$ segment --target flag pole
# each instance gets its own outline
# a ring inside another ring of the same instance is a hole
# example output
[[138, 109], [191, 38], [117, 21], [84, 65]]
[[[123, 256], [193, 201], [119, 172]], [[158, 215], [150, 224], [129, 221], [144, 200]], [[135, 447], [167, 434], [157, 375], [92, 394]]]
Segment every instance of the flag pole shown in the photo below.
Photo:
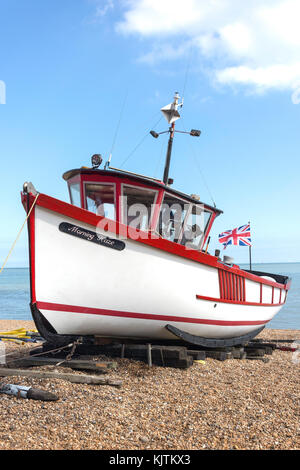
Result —
[[[249, 246], [249, 260], [250, 270], [252, 270], [252, 260], [251, 247], [251, 243]], [[249, 225], [249, 229], [250, 227], [250, 221], [248, 223]]]

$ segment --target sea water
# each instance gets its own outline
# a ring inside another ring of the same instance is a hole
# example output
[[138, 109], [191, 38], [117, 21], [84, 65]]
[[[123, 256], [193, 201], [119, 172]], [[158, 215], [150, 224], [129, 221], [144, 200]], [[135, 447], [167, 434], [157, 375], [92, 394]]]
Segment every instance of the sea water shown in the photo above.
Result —
[[[32, 320], [29, 305], [30, 299], [29, 268], [7, 268], [0, 275], [0, 319], [7, 319]], [[271, 264], [253, 264], [251, 269], [264, 272], [287, 275], [292, 278], [291, 288], [288, 294], [287, 301], [281, 310], [267, 326], [267, 328], [280, 329], [300, 329], [300, 263], [273, 263]], [[241, 265], [242, 268], [249, 269], [249, 265]]]
[[32, 319], [29, 306], [30, 300], [30, 293], [29, 272], [29, 268], [7, 268], [9, 269], [4, 269], [0, 275], [0, 319], [25, 320], [30, 320]]
[[[266, 328], [279, 329], [300, 329], [300, 263], [261, 263], [257, 264], [252, 264], [252, 270], [268, 273], [280, 274], [288, 276], [292, 279], [291, 287], [289, 291], [288, 290], [287, 300], [285, 304], [279, 312], [266, 326]], [[244, 265], [240, 264], [241, 268], [249, 269], [249, 265]]]

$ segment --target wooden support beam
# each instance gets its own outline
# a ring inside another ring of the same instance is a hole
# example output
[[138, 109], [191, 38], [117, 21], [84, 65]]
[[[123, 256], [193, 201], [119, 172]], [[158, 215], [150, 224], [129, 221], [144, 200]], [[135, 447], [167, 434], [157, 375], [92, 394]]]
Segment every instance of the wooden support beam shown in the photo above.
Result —
[[190, 356], [195, 360], [205, 360], [206, 358], [206, 353], [205, 351], [197, 350], [187, 350], [187, 355]]
[[122, 381], [106, 378], [90, 375], [81, 375], [61, 373], [55, 372], [41, 371], [37, 371], [17, 369], [0, 368], [0, 377], [14, 376], [17, 377], [27, 377], [43, 379], [59, 379], [67, 381], [74, 383], [91, 384], [100, 385], [109, 385], [119, 387], [122, 385]]
[[244, 349], [247, 354], [247, 358], [249, 356], [264, 356], [265, 352], [263, 348], [257, 348], [245, 347]]
[[149, 342], [147, 345], [147, 356], [148, 366], [151, 367], [152, 367], [152, 350], [151, 345]]
[[77, 370], [92, 370], [101, 373], [108, 373], [109, 370], [117, 368], [117, 362], [107, 362], [91, 360], [73, 359], [66, 361], [62, 362], [63, 358], [44, 357], [33, 357], [29, 357], [17, 359], [11, 362], [12, 367], [29, 367], [36, 366], [55, 365], [59, 364], [63, 367], [69, 368]]
[[220, 361], [224, 361], [232, 358], [232, 353], [230, 352], [220, 351], [210, 350], [206, 350], [206, 357], [208, 358], [212, 358]]

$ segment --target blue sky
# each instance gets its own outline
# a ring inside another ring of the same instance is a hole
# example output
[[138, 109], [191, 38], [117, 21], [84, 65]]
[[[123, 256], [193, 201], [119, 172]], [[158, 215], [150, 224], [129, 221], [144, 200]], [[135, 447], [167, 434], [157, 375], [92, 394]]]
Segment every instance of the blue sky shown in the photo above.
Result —
[[[174, 92], [184, 93], [183, 119], [177, 123], [178, 130], [197, 128], [203, 130], [200, 139], [177, 134], [174, 146], [170, 175], [175, 180], [174, 187], [182, 192], [199, 194], [204, 202], [212, 203], [211, 194], [217, 206], [225, 212], [216, 222], [212, 232], [211, 249], [219, 248], [217, 238], [220, 232], [251, 222], [253, 245], [252, 254], [254, 262], [299, 262], [299, 186], [300, 58], [299, 54], [300, 34], [297, 22], [300, 6], [293, 0], [255, 0], [248, 5], [232, 0], [205, 1], [111, 0], [0, 0], [0, 82], [6, 86], [6, 96], [0, 86], [1, 226], [0, 245], [0, 262], [4, 259], [25, 217], [20, 200], [20, 192], [24, 181], [32, 181], [38, 191], [68, 201], [67, 187], [61, 176], [65, 170], [89, 164], [92, 153], [101, 153], [107, 158], [112, 146], [121, 110], [125, 101], [123, 116], [114, 147], [112, 165], [133, 171], [162, 177], [167, 138], [153, 139], [149, 134], [136, 151], [131, 152], [160, 118], [160, 108], [172, 101]], [[24, 266], [28, 264], [27, 235], [24, 231], [7, 266]], [[239, 262], [248, 261], [248, 248], [227, 248], [225, 253]], [[159, 131], [168, 129], [163, 117], [154, 130]]]

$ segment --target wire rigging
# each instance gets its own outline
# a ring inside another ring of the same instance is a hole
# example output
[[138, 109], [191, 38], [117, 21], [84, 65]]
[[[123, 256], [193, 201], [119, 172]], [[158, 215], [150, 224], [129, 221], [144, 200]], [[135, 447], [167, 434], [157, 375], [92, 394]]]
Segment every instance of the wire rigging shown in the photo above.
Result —
[[191, 44], [190, 48], [188, 60], [186, 68], [184, 82], [182, 95], [183, 99], [184, 99], [186, 87], [189, 74], [191, 61], [192, 53], [192, 46]]
[[[124, 165], [135, 152], [142, 144], [146, 138], [148, 135], [149, 137], [149, 128], [147, 128], [147, 132], [146, 133], [139, 142], [134, 148], [128, 155], [124, 160], [120, 166], [121, 169]], [[162, 115], [160, 118], [151, 128], [152, 129], [156, 127], [158, 125], [162, 118]]]
[[119, 131], [120, 125], [123, 115], [128, 94], [128, 90], [127, 89], [123, 103], [120, 114], [116, 129], [113, 140], [112, 145], [109, 156], [109, 162], [111, 161], [112, 155], [115, 145], [117, 137]]
[[[207, 182], [202, 171], [195, 153], [194, 149], [189, 140], [188, 139], [188, 144], [191, 150], [191, 153], [195, 163], [196, 167], [199, 172], [199, 173], [208, 192], [213, 203], [214, 207], [216, 207], [216, 203], [215, 203], [214, 199]], [[184, 124], [183, 118], [181, 118], [182, 125], [185, 132], [187, 132]]]

